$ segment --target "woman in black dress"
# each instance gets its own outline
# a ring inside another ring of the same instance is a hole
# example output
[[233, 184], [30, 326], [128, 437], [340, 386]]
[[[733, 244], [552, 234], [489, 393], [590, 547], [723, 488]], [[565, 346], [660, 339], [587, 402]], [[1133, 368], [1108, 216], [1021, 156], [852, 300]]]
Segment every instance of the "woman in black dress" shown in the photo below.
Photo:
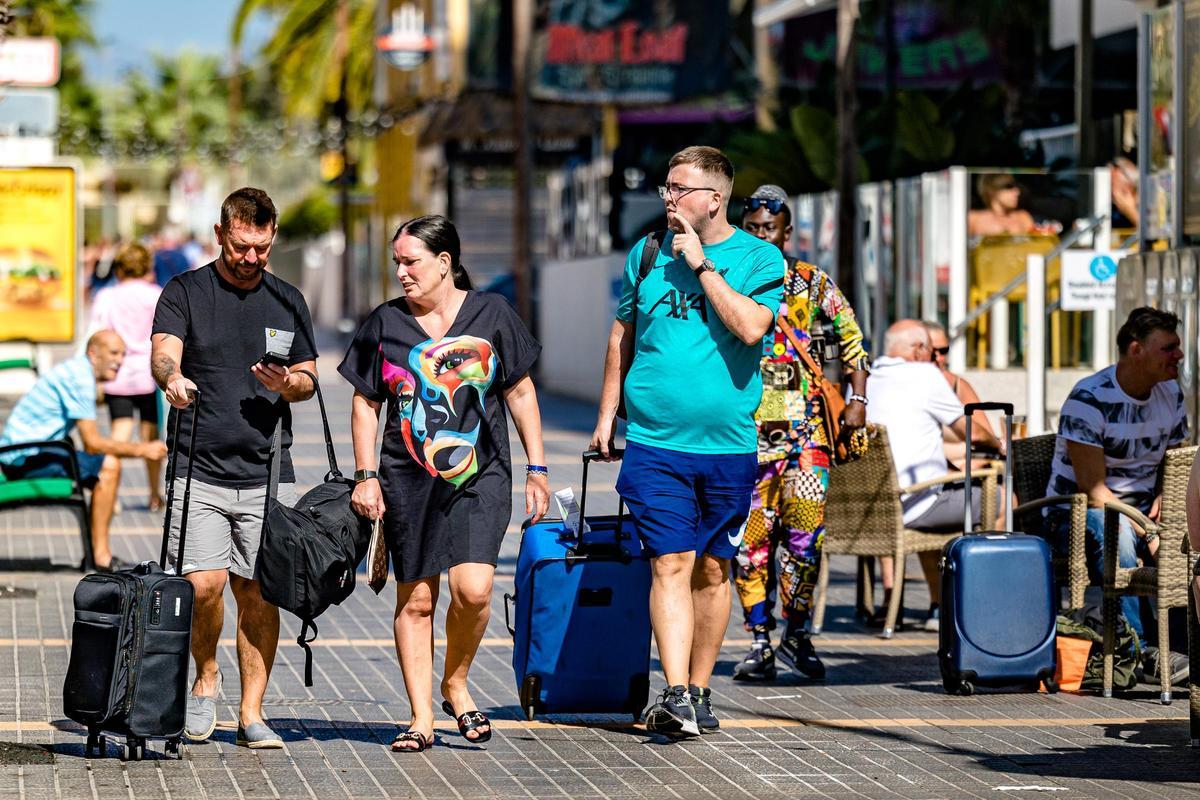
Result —
[[[393, 240], [393, 254], [404, 295], [377, 307], [359, 329], [338, 371], [354, 386], [352, 431], [357, 471], [352, 501], [355, 511], [371, 519], [381, 519], [398, 586], [394, 628], [397, 652], [412, 710], [411, 725], [392, 742], [392, 750], [418, 753], [433, 744], [433, 619], [442, 571], [447, 571], [451, 601], [447, 616], [445, 671], [441, 684], [442, 708], [455, 719], [464, 738], [478, 744], [491, 738], [490, 724], [471, 699], [466, 677], [489, 619], [495, 564], [512, 511], [512, 471], [505, 406], [511, 413], [526, 453], [525, 511], [538, 521], [548, 508], [549, 493], [536, 391], [528, 373], [541, 350], [506, 300], [498, 295], [474, 292], [460, 262], [460, 242], [452, 222], [440, 216], [424, 216], [402, 224]], [[387, 404], [382, 450], [377, 461], [375, 449], [379, 412]]]

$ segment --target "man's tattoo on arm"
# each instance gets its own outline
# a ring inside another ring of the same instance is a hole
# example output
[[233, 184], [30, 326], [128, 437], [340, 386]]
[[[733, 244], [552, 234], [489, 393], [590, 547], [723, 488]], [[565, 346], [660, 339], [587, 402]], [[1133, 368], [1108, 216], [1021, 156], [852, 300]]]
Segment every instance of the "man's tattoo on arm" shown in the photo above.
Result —
[[173, 359], [168, 355], [160, 353], [152, 359], [152, 374], [156, 382], [161, 389], [165, 390], [170, 379], [177, 371], [176, 365]]

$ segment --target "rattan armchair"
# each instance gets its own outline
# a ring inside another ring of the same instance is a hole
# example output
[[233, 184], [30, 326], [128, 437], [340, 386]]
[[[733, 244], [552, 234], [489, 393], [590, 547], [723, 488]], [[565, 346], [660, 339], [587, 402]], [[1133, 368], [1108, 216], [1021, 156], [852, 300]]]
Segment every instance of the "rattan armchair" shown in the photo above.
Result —
[[[1190, 472], [1198, 447], [1193, 446], [1168, 450], [1164, 459], [1161, 502], [1158, 523], [1152, 521], [1135, 508], [1120, 502], [1110, 502], [1105, 505], [1103, 631], [1103, 651], [1104, 659], [1103, 692], [1105, 697], [1112, 697], [1113, 665], [1119, 597], [1126, 595], [1154, 597], [1157, 605], [1158, 645], [1163, 660], [1170, 650], [1168, 608], [1188, 606], [1190, 584], [1195, 557], [1190, 551], [1187, 529], [1186, 494]], [[1147, 532], [1157, 532], [1160, 538], [1156, 565], [1127, 568], [1118, 567], [1119, 520], [1122, 515]], [[1160, 700], [1164, 705], [1172, 702], [1170, 669], [1164, 669], [1160, 661]]]
[[[1052, 469], [1056, 438], [1056, 434], [1045, 434], [1012, 441], [1013, 488], [1018, 504], [1014, 509], [1015, 526], [1023, 532], [1042, 536], [1048, 540], [1054, 552], [1053, 565], [1056, 582], [1069, 586], [1070, 605], [1073, 609], [1084, 606], [1085, 590], [1089, 583], [1086, 549], [1087, 534], [1086, 527], [1087, 494], [1046, 496], [1046, 492]], [[1059, 554], [1054, 534], [1048, 531], [1042, 513], [1046, 506], [1068, 506], [1070, 510], [1070, 525], [1068, 543], [1068, 553], [1064, 556]]]
[[[906, 558], [909, 554], [940, 549], [962, 532], [928, 533], [906, 528], [903, 523], [902, 495], [923, 489], [963, 480], [963, 473], [955, 472], [911, 486], [901, 493], [886, 431], [880, 425], [869, 428], [870, 445], [866, 454], [856, 461], [836, 467], [831, 473], [825, 515], [825, 530], [811, 632], [820, 633], [826, 608], [830, 565], [829, 560], [832, 555], [894, 556], [894, 582], [883, 633], [883, 638], [891, 638], [899, 619]], [[996, 515], [996, 472], [992, 470], [972, 471], [972, 476], [983, 479], [982, 520], [993, 520]]]

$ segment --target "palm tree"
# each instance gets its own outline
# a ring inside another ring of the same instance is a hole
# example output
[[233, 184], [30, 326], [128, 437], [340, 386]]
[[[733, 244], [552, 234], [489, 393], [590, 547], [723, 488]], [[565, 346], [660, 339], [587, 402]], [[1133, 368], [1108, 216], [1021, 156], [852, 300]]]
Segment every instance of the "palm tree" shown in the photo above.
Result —
[[376, 0], [241, 0], [231, 31], [232, 48], [237, 54], [242, 46], [247, 22], [256, 14], [265, 13], [277, 19], [275, 30], [261, 50], [282, 96], [285, 114], [304, 120], [316, 120], [328, 116], [340, 100], [345, 103], [348, 115], [353, 116], [369, 108], [373, 98], [375, 62], [374, 32]]
[[264, 12], [278, 18], [275, 32], [261, 49], [283, 98], [284, 113], [303, 120], [336, 119], [342, 160], [342, 172], [338, 181], [341, 224], [345, 244], [342, 255], [343, 301], [350, 296], [351, 268], [351, 227], [349, 201], [351, 170], [350, 125], [373, 101], [375, 63], [374, 26], [377, 0], [242, 0], [233, 25], [231, 36], [235, 63], [244, 37], [246, 23], [255, 13]]

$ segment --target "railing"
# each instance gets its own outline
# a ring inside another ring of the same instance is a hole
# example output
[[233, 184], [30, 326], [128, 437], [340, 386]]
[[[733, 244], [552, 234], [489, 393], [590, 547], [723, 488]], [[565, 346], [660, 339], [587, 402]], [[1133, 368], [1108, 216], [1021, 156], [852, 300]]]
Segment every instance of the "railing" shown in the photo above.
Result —
[[[1005, 299], [1026, 281], [1026, 273], [1022, 271], [1011, 279], [1008, 283], [977, 306], [969, 311], [963, 321], [950, 332], [949, 339], [953, 341], [964, 336], [970, 325], [986, 314], [998, 303]], [[1090, 218], [1085, 226], [1074, 229], [1044, 256], [1047, 263], [1058, 257], [1082, 238], [1107, 222], [1108, 215]]]

